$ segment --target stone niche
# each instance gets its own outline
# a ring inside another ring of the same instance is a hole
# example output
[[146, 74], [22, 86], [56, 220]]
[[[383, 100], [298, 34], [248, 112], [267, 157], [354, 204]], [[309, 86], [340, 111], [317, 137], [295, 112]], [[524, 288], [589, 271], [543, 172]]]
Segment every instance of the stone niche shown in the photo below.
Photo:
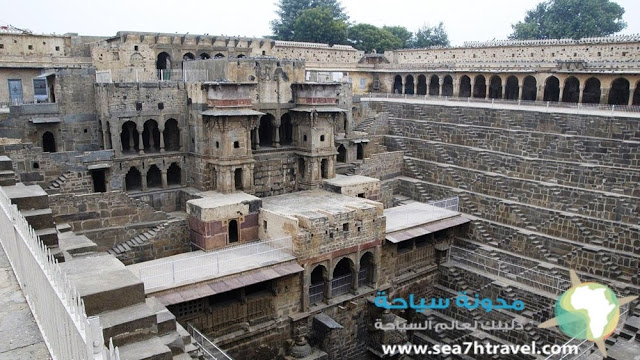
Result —
[[187, 211], [189, 218], [190, 241], [193, 246], [206, 251], [220, 249], [230, 245], [235, 245], [258, 240], [258, 221], [259, 211], [262, 205], [262, 199], [242, 192], [237, 192], [229, 194], [224, 194], [213, 192], [204, 192], [201, 199], [195, 199], [187, 201]]

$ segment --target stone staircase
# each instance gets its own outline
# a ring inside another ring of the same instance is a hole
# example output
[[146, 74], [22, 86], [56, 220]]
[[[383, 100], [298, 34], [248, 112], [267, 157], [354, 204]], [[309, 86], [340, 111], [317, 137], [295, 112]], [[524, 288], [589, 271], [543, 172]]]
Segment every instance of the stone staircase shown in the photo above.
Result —
[[52, 181], [47, 189], [47, 192], [52, 194], [54, 193], [58, 193], [61, 191], [61, 187], [67, 179], [73, 175], [74, 173], [69, 171], [59, 176], [56, 180]]
[[117, 257], [118, 256], [137, 248], [145, 246], [149, 244], [156, 237], [157, 233], [161, 231], [165, 227], [166, 223], [163, 223], [132, 238], [123, 243], [116, 245], [107, 251], [108, 253], [113, 255]]
[[17, 181], [15, 172], [13, 171], [11, 159], [6, 156], [0, 156], [0, 186], [10, 186], [15, 185]]

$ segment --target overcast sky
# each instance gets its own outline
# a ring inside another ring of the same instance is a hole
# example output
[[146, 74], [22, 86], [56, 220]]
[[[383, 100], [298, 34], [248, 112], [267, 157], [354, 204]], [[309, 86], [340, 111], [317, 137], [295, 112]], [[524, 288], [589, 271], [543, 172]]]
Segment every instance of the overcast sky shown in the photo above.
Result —
[[[102, 35], [111, 36], [120, 30], [156, 32], [222, 35], [263, 36], [271, 34], [269, 21], [275, 18], [276, 0], [193, 0], [168, 2], [140, 0], [108, 0], [104, 1], [88, 0], [0, 0], [0, 24], [10, 24], [20, 28], [27, 28], [36, 33], [58, 33], [74, 32], [86, 35]], [[511, 24], [523, 19], [526, 11], [534, 7], [540, 0], [494, 0], [490, 1], [470, 0], [403, 0], [387, 1], [365, 0], [341, 0], [352, 22], [369, 23], [377, 26], [388, 25], [400, 25], [414, 31], [424, 24], [435, 25], [442, 21], [453, 45], [461, 45], [465, 41], [482, 41], [506, 38], [511, 32]], [[640, 34], [640, 0], [616, 0], [626, 11], [623, 19], [629, 24], [622, 34]]]

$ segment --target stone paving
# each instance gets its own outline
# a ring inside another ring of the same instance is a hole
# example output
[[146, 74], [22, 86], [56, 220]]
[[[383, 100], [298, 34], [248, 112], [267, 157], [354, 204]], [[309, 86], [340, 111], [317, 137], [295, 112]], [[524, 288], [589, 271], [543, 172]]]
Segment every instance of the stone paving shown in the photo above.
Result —
[[38, 360], [51, 359], [51, 357], [41, 335], [37, 325], [11, 267], [3, 248], [0, 245], [0, 360]]

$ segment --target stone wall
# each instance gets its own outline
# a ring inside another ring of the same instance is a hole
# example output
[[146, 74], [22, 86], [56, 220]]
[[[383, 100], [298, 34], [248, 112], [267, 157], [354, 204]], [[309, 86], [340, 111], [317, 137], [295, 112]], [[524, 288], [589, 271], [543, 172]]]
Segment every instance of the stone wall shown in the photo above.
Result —
[[254, 167], [254, 181], [255, 195], [259, 197], [263, 197], [279, 195], [296, 191], [297, 188], [296, 175], [297, 162], [296, 164], [297, 155], [289, 151], [284, 152], [257, 154], [254, 155], [255, 162]]
[[356, 175], [362, 175], [377, 178], [381, 180], [386, 180], [401, 175], [403, 166], [403, 151], [394, 151], [392, 152], [388, 152], [373, 154], [363, 160], [356, 169]]
[[145, 243], [138, 246], [133, 247], [128, 251], [115, 256], [126, 265], [162, 258], [191, 251], [191, 246], [189, 240], [189, 233], [188, 222], [184, 219], [172, 219], [154, 229], [155, 235]]

